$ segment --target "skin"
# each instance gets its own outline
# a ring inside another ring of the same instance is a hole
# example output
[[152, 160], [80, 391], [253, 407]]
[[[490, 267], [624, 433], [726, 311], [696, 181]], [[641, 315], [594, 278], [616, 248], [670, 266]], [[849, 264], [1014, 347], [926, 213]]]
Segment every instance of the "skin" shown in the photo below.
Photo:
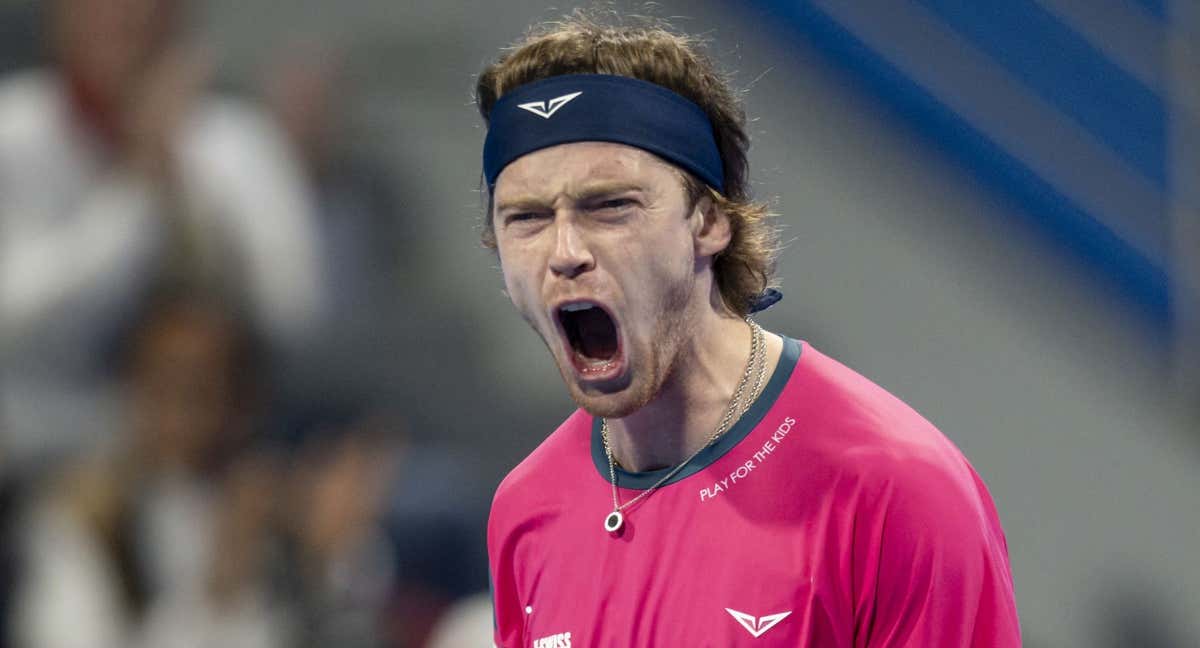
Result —
[[[746, 366], [752, 336], [748, 324], [725, 308], [714, 280], [711, 260], [731, 242], [729, 218], [706, 198], [690, 206], [679, 170], [652, 154], [630, 146], [601, 142], [578, 142], [539, 150], [517, 159], [502, 171], [495, 186], [492, 218], [506, 290], [515, 307], [546, 343], [574, 400], [589, 413], [608, 418], [614, 457], [626, 469], [641, 471], [676, 465], [707, 442], [721, 420]], [[577, 372], [556, 321], [557, 305], [578, 298], [602, 303], [617, 322], [625, 364], [621, 375], [598, 381]], [[767, 372], [772, 370], [782, 350], [782, 339], [767, 333]]]
[[102, 114], [99, 119], [110, 124], [115, 140], [109, 143], [122, 164], [152, 180], [171, 181], [174, 163], [170, 142], [196, 101], [212, 71], [204, 52], [179, 41], [179, 30], [184, 4], [176, 0], [55, 0], [50, 6], [50, 35], [55, 56], [60, 66], [88, 89]]
[[236, 414], [235, 371], [232, 330], [222, 316], [195, 306], [176, 306], [158, 317], [142, 335], [134, 359], [131, 376], [132, 416], [136, 425], [137, 441], [145, 461], [156, 469], [200, 472], [231, 433]]

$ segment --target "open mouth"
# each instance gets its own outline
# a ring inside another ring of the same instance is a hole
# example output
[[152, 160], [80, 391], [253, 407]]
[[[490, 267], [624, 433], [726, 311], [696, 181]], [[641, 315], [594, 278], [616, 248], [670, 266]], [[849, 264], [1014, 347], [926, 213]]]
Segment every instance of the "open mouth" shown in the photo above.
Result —
[[616, 322], [606, 309], [593, 302], [578, 301], [562, 305], [557, 310], [558, 320], [574, 365], [578, 372], [587, 378], [608, 378], [620, 371], [621, 347]]

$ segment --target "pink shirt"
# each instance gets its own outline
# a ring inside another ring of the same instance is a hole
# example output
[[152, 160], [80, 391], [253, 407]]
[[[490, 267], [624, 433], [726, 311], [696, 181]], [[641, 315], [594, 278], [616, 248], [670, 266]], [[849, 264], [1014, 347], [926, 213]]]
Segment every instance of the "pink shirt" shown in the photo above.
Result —
[[[794, 646], [799, 647], [1019, 647], [1020, 634], [1004, 535], [986, 487], [959, 450], [931, 424], [891, 394], [809, 346], [786, 338], [782, 358], [761, 396], [737, 424], [668, 483], [627, 510], [624, 532], [613, 537], [602, 526], [613, 505], [607, 463], [599, 438], [598, 421], [580, 409], [502, 481], [493, 502], [488, 535], [498, 646], [509, 648]], [[630, 501], [667, 471], [635, 474], [617, 470], [620, 501]]]

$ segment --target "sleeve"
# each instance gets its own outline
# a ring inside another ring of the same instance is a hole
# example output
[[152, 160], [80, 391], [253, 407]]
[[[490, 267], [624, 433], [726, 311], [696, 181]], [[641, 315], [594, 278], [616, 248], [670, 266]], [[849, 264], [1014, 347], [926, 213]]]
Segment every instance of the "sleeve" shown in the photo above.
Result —
[[513, 531], [506, 522], [503, 512], [502, 495], [504, 488], [503, 483], [493, 503], [488, 528], [489, 573], [494, 617], [494, 640], [496, 648], [522, 648], [528, 644], [525, 635], [526, 616], [519, 592], [517, 573], [518, 562], [517, 555], [518, 534]]
[[117, 171], [95, 184], [69, 214], [46, 213], [18, 197], [27, 193], [11, 186], [12, 174], [0, 172], [0, 312], [1, 348], [11, 351], [42, 330], [46, 322], [62, 316], [95, 322], [106, 320], [100, 312], [114, 304], [125, 304], [138, 279], [152, 263], [162, 233], [155, 212], [157, 201], [151, 185], [132, 173]]
[[14, 644], [34, 648], [115, 648], [127, 644], [122, 620], [124, 612], [119, 606], [120, 596], [109, 565], [96, 541], [66, 511], [52, 504], [39, 505], [29, 513], [22, 530], [21, 546], [24, 562], [24, 575], [14, 593], [14, 604], [9, 617]]
[[323, 321], [327, 299], [317, 209], [314, 195], [284, 134], [268, 116], [253, 106], [228, 99], [211, 99], [187, 130], [179, 147], [184, 199], [192, 212], [221, 219], [246, 273], [244, 286], [258, 321], [273, 340], [281, 341], [289, 349], [302, 349]]
[[971, 467], [959, 455], [956, 467], [912, 460], [878, 488], [871, 510], [856, 534], [854, 550], [856, 555], [855, 612], [856, 648], [997, 648], [1020, 647], [1021, 639], [1005, 539], [989, 493]]

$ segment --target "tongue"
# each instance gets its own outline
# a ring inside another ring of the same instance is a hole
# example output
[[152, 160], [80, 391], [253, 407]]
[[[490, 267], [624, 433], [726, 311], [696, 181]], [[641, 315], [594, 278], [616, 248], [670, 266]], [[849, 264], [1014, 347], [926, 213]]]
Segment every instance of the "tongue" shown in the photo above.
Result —
[[580, 350], [584, 355], [592, 359], [607, 360], [612, 358], [617, 350], [617, 338], [614, 324], [607, 314], [599, 308], [593, 308], [580, 312], [577, 316]]

